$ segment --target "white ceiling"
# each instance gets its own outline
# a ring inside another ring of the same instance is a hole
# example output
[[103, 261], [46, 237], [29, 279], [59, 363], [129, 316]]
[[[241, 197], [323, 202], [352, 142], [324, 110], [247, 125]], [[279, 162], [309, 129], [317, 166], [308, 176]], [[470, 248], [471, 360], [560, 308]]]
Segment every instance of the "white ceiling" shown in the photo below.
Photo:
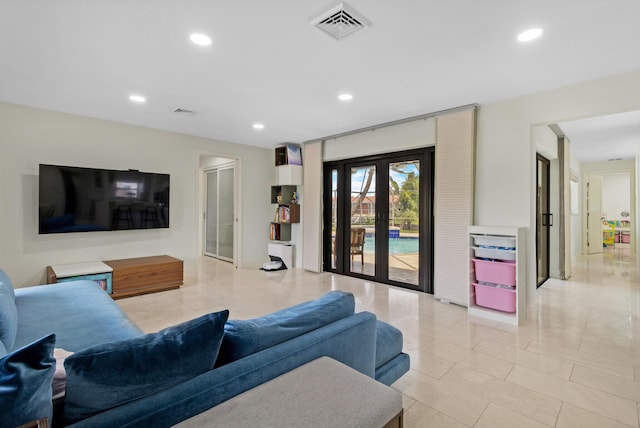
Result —
[[558, 125], [569, 140], [572, 155], [581, 162], [594, 162], [608, 160], [633, 159], [640, 151], [640, 111], [634, 111], [625, 113], [559, 123]]
[[[197, 0], [186, 1], [164, 0], [0, 0], [0, 101], [15, 103], [255, 146], [272, 147], [283, 142], [301, 142], [377, 124], [472, 103], [483, 104], [584, 81], [640, 69], [640, 0], [540, 0], [525, 2], [509, 0], [388, 1], [378, 0], [351, 0], [347, 3], [371, 22], [371, 28], [337, 41], [310, 25], [309, 21], [339, 2], [320, 0]], [[533, 26], [545, 29], [541, 38], [526, 45], [515, 40], [518, 33]], [[193, 45], [188, 38], [193, 31], [211, 35], [214, 44], [205, 48]], [[147, 104], [133, 105], [127, 98], [133, 93], [146, 95]], [[178, 115], [171, 112], [178, 107], [199, 112], [197, 116]], [[354, 99], [347, 103], [336, 100], [339, 93], [352, 92]], [[262, 132], [251, 129], [254, 122], [265, 123]]]

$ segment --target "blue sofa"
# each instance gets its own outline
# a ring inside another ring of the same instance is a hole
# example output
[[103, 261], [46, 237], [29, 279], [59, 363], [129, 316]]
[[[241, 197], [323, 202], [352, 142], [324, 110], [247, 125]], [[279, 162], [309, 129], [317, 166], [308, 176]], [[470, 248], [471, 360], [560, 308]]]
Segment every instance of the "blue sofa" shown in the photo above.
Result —
[[[387, 385], [391, 384], [409, 370], [409, 356], [402, 352], [402, 333], [368, 312], [355, 313], [354, 295], [334, 290], [315, 300], [302, 303], [253, 320], [228, 320], [228, 310], [206, 315], [160, 332], [146, 335], [130, 320], [101, 288], [91, 281], [78, 281], [13, 289], [9, 277], [0, 269], [0, 391], [7, 382], [14, 388], [3, 389], [13, 394], [0, 396], [0, 428], [51, 415], [51, 378], [56, 365], [50, 356], [55, 346], [75, 353], [65, 361], [67, 385], [61, 420], [54, 417], [56, 423], [76, 427], [98, 427], [171, 426], [321, 356], [331, 357]], [[49, 393], [49, 401], [34, 402], [32, 398]], [[19, 409], [25, 394], [31, 401], [27, 408]], [[10, 373], [25, 375], [22, 381]]]

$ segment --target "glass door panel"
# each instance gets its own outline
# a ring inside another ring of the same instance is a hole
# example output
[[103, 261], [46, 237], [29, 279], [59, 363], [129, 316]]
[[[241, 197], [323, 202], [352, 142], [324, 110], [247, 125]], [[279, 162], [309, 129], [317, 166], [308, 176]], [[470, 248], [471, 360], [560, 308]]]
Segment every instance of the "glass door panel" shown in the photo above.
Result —
[[337, 169], [332, 169], [330, 177], [331, 183], [330, 182], [331, 190], [331, 218], [330, 225], [331, 229], [330, 232], [331, 236], [330, 259], [330, 269], [337, 269], [337, 243], [338, 211], [338, 173]]
[[349, 235], [344, 237], [347, 242], [349, 254], [349, 272], [370, 276], [374, 276], [376, 272], [376, 255], [375, 240], [376, 218], [376, 166], [372, 165], [352, 167], [350, 171], [350, 206], [350, 216]]
[[389, 178], [388, 189], [389, 193], [388, 232], [388, 280], [419, 286], [419, 263], [420, 253], [419, 249], [420, 231], [419, 211], [420, 203], [420, 160], [410, 160], [400, 162], [390, 163], [388, 168]]
[[234, 227], [234, 168], [219, 170], [219, 196], [218, 219], [219, 217], [218, 234], [219, 238], [218, 243], [218, 253], [219, 257], [231, 260], [233, 259]]
[[217, 171], [206, 171], [206, 196], [206, 212], [205, 233], [206, 239], [205, 250], [205, 254], [213, 256], [217, 255], [218, 243], [218, 231], [217, 227], [218, 221], [218, 175]]

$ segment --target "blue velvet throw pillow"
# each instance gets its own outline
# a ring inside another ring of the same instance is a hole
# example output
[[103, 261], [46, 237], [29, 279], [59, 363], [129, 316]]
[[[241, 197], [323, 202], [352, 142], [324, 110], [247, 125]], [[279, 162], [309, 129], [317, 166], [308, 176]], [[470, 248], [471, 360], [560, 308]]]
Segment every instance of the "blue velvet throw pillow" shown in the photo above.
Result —
[[55, 335], [51, 334], [8, 354], [0, 359], [0, 428], [13, 428], [45, 417], [52, 418], [52, 381], [55, 369], [55, 361], [53, 354], [55, 343]]
[[228, 318], [228, 309], [220, 312], [208, 314], [163, 330], [131, 339], [95, 346], [75, 353], [65, 360], [66, 378], [66, 393], [64, 409], [64, 419], [65, 425], [84, 419], [100, 412], [155, 393], [203, 373], [211, 369], [216, 359], [224, 332], [224, 325]]
[[261, 317], [248, 320], [230, 320], [225, 327], [225, 333], [216, 365], [218, 367], [276, 345], [324, 326], [341, 319], [354, 314], [355, 302], [353, 294], [341, 291], [332, 291], [315, 300], [301, 303]]

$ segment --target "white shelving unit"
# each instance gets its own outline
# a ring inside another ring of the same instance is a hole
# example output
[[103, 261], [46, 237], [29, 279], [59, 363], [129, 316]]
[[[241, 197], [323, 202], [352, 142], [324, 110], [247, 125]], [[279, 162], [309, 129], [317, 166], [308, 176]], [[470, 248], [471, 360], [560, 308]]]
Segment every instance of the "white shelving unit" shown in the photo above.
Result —
[[[469, 292], [468, 313], [470, 317], [479, 317], [513, 325], [518, 325], [526, 319], [526, 296], [527, 292], [526, 275], [526, 228], [520, 227], [480, 226], [470, 226], [468, 230], [469, 234]], [[476, 304], [476, 293], [473, 284], [476, 280], [475, 265], [472, 259], [476, 257], [474, 247], [479, 247], [475, 243], [476, 237], [486, 237], [488, 242], [497, 242], [496, 248], [505, 246], [499, 245], [502, 241], [509, 242], [515, 242], [515, 250], [510, 250], [483, 248], [478, 250], [482, 257], [493, 258], [515, 262], [515, 312], [508, 312]]]

